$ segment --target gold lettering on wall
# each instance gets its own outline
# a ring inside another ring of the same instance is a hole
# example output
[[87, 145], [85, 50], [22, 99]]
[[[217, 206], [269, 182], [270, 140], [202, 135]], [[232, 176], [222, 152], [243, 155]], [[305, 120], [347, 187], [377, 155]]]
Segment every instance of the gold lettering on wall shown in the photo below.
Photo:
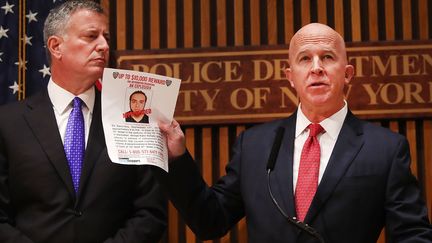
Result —
[[[276, 46], [274, 47], [256, 47], [199, 49], [199, 54], [195, 49], [192, 53], [185, 50], [170, 50], [123, 52], [119, 50], [116, 54], [118, 68], [130, 69], [180, 78], [182, 82], [175, 114], [176, 119], [187, 124], [249, 122], [259, 122], [287, 116], [295, 110], [299, 101], [295, 92], [286, 79], [284, 71], [288, 67], [287, 54], [288, 46]], [[432, 80], [432, 41], [421, 41], [407, 45], [402, 42], [372, 44], [368, 46], [364, 43], [347, 43], [348, 62], [355, 66], [355, 75], [346, 89], [346, 96], [351, 110], [358, 115], [371, 118], [408, 117], [432, 117]]]

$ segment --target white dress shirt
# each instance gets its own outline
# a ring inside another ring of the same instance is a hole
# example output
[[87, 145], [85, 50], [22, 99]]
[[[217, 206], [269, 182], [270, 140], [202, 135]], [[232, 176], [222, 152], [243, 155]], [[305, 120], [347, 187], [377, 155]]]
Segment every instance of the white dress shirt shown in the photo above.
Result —
[[[325, 132], [317, 136], [320, 146], [321, 151], [318, 184], [321, 180], [330, 158], [332, 152], [339, 134], [348, 111], [346, 100], [343, 108], [328, 118], [319, 123], [323, 127]], [[298, 176], [301, 153], [305, 142], [309, 135], [309, 129], [306, 127], [311, 123], [302, 112], [300, 108], [302, 104], [299, 104], [299, 108], [297, 110], [296, 124], [295, 139], [294, 149], [293, 168], [293, 189], [295, 194], [295, 190]]]
[[[52, 103], [59, 131], [63, 143], [64, 145], [64, 140], [68, 119], [73, 107], [72, 101], [75, 97], [75, 95], [69, 92], [58, 85], [50, 78], [48, 85], [48, 94], [50, 99]], [[94, 104], [95, 100], [95, 93], [94, 86], [83, 93], [78, 95], [78, 96], [83, 102], [82, 110], [84, 119], [85, 127], [85, 147], [87, 144], [88, 136], [93, 113]]]

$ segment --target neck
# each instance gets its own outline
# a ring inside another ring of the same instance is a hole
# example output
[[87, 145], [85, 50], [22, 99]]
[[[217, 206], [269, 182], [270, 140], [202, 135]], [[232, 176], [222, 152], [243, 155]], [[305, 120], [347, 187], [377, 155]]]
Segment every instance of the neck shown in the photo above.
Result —
[[319, 123], [324, 120], [336, 113], [343, 108], [345, 104], [343, 100], [340, 105], [331, 107], [332, 106], [311, 106], [303, 105], [302, 103], [301, 107], [300, 107], [303, 113], [308, 119], [310, 121], [313, 123]]
[[98, 79], [91, 77], [83, 77], [57, 71], [57, 69], [52, 67], [52, 71], [51, 72], [52, 76], [52, 80], [58, 85], [69, 92], [77, 96], [78, 95], [85, 92], [86, 91], [93, 86], [95, 82]]

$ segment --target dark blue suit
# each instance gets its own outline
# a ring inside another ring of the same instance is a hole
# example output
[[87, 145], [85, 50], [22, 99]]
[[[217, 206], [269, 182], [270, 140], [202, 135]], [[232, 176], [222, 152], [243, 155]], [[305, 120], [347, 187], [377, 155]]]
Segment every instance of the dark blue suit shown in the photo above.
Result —
[[[321, 234], [328, 243], [375, 243], [383, 226], [387, 229], [389, 242], [408, 243], [421, 243], [432, 242], [432, 229], [427, 217], [427, 210], [416, 181], [410, 171], [410, 158], [407, 140], [402, 136], [385, 129], [360, 120], [348, 112], [327, 167], [305, 220]], [[287, 222], [272, 203], [267, 187], [266, 167], [277, 128], [283, 126], [285, 131], [280, 150], [270, 182], [276, 199], [284, 210], [291, 217], [295, 216], [295, 210], [293, 190], [293, 157], [296, 114], [288, 118], [260, 125], [247, 130], [239, 136], [234, 149], [234, 155], [227, 168], [227, 175], [223, 177], [211, 188], [207, 187], [190, 155], [186, 154], [170, 164], [169, 174], [161, 172], [158, 176], [174, 204], [194, 232], [202, 239], [208, 239], [221, 237], [244, 216], [246, 216], [249, 242], [291, 242], [318, 242], [317, 240], [302, 232]]]
[[0, 181], [0, 242], [5, 243], [13, 242], [26, 243], [34, 242], [47, 243], [87, 243], [104, 242], [109, 243], [158, 242], [166, 227], [166, 201], [147, 166], [125, 166], [112, 163], [108, 157], [101, 120], [100, 92], [96, 92], [96, 98], [84, 161], [78, 196], [75, 195], [67, 161], [50, 99], [46, 90], [40, 94], [22, 101], [0, 108]]

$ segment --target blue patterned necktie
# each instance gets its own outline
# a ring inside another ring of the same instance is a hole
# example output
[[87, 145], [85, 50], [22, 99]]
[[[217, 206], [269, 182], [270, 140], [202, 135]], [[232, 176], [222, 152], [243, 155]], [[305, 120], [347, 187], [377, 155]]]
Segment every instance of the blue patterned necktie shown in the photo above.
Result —
[[66, 155], [69, 165], [74, 187], [76, 194], [78, 191], [81, 172], [84, 156], [85, 147], [84, 128], [84, 120], [81, 108], [83, 101], [78, 97], [73, 98], [73, 108], [69, 116], [64, 141], [64, 147]]

